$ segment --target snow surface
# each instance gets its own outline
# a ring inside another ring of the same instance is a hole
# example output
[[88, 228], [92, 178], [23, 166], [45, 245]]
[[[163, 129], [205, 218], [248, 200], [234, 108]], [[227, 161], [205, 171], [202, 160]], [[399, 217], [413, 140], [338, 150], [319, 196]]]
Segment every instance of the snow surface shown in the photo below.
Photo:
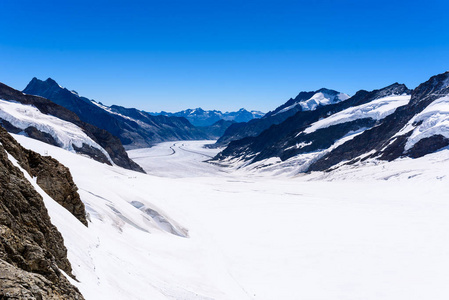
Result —
[[[127, 152], [129, 157], [147, 171], [148, 174], [164, 177], [197, 177], [215, 175], [219, 173], [226, 173], [226, 170], [215, 165], [204, 163], [203, 162], [212, 158], [223, 149], [209, 149], [202, 147], [206, 144], [212, 144], [216, 141], [181, 141], [179, 142], [167, 142], [161, 143], [150, 148], [146, 148], [131, 150]], [[178, 170], [175, 172], [172, 170]]]
[[334, 114], [326, 118], [316, 122], [303, 131], [308, 134], [320, 129], [330, 127], [330, 126], [365, 118], [370, 118], [374, 120], [380, 120], [393, 113], [399, 106], [407, 105], [411, 97], [410, 95], [401, 95], [397, 96], [390, 96], [378, 99], [365, 104], [349, 108], [340, 112]]
[[81, 128], [72, 123], [65, 121], [53, 116], [41, 113], [36, 107], [29, 105], [25, 105], [15, 102], [0, 100], [0, 118], [9, 122], [14, 126], [23, 130], [31, 126], [34, 127], [40, 131], [50, 134], [61, 147], [72, 152], [75, 152], [73, 145], [80, 148], [85, 144], [101, 151], [109, 160], [112, 164], [112, 161], [108, 153], [98, 144], [85, 134]]
[[[408, 138], [405, 146], [405, 150], [411, 149], [416, 143], [422, 139], [437, 135], [441, 135], [449, 139], [449, 96], [446, 96], [434, 101], [429, 105], [420, 113], [410, 120], [404, 128], [395, 135], [396, 136], [403, 135], [413, 130], [412, 134]], [[414, 125], [419, 123], [421, 125]]]
[[299, 105], [300, 105], [303, 111], [315, 110], [318, 106], [322, 106], [326, 105], [333, 104], [349, 99], [349, 95], [342, 93], [335, 95], [331, 95], [321, 92], [319, 92], [314, 94], [311, 98], [303, 101], [297, 102], [289, 106], [284, 108], [278, 112], [273, 115], [282, 113], [287, 111]]
[[[369, 161], [362, 165], [344, 166], [339, 172], [323, 173], [318, 172], [293, 178], [263, 174], [253, 175], [241, 171], [188, 177], [187, 160], [194, 160], [191, 165], [203, 165], [202, 157], [194, 159], [193, 153], [176, 149], [179, 156], [168, 156], [180, 161], [182, 155], [189, 156], [183, 164], [172, 164], [167, 157], [160, 160], [159, 170], [165, 168], [164, 177], [143, 174], [103, 164], [20, 135], [13, 135], [21, 144], [42, 154], [46, 151], [71, 169], [76, 184], [89, 212], [91, 221], [87, 229], [52, 199], [45, 199], [52, 220], [63, 234], [72, 266], [79, 282], [74, 282], [87, 299], [374, 299], [423, 299], [444, 300], [449, 298], [449, 204], [447, 197], [449, 190], [449, 149], [417, 159], [405, 159], [387, 163]], [[188, 237], [181, 237], [162, 229], [138, 208], [136, 201], [157, 211], [181, 231], [188, 232]], [[130, 153], [142, 155], [170, 154], [170, 143], [156, 149]], [[180, 142], [187, 149], [196, 149], [200, 143]], [[148, 167], [157, 163], [156, 158]]]

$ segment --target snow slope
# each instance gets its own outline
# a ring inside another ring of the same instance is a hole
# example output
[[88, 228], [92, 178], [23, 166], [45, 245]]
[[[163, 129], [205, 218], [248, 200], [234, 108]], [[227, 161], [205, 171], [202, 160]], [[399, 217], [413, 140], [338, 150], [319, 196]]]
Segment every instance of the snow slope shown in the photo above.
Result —
[[[221, 176], [211, 173], [206, 176], [185, 177], [187, 162], [177, 171], [168, 158], [162, 159], [160, 168], [166, 169], [166, 178], [143, 174], [105, 165], [22, 136], [14, 135], [22, 145], [41, 153], [47, 152], [69, 167], [90, 214], [91, 222], [87, 229], [50, 199], [46, 199], [50, 215], [64, 237], [75, 274], [79, 281], [75, 283], [87, 299], [355, 299], [427, 299], [446, 300], [449, 296], [447, 281], [449, 277], [449, 203], [446, 198], [449, 191], [449, 149], [414, 160], [409, 159], [386, 163], [371, 161], [357, 167], [347, 166], [339, 172], [302, 175], [294, 178], [253, 175], [241, 171]], [[181, 237], [163, 229], [146, 217], [137, 202], [158, 212], [189, 237]], [[171, 144], [166, 144], [157, 150], [162, 155], [169, 153]], [[185, 149], [194, 149], [200, 145], [179, 142], [185, 144]], [[179, 156], [185, 155], [194, 160], [191, 152], [179, 151]], [[191, 164], [202, 165], [201, 158]], [[144, 156], [146, 150], [142, 150], [139, 155]]]
[[399, 106], [407, 105], [411, 97], [410, 95], [402, 95], [396, 96], [390, 96], [378, 99], [365, 104], [349, 108], [334, 114], [313, 124], [303, 131], [308, 134], [320, 129], [343, 123], [344, 123], [364, 118], [370, 118], [376, 120], [380, 120], [393, 113]]
[[84, 133], [82, 129], [72, 123], [65, 121], [53, 116], [41, 113], [36, 107], [29, 105], [25, 105], [15, 102], [0, 100], [0, 118], [9, 122], [14, 126], [23, 130], [31, 126], [34, 127], [40, 131], [50, 134], [61, 147], [72, 152], [75, 152], [74, 147], [81, 148], [85, 144], [101, 151], [109, 160], [112, 164], [112, 161], [108, 153], [99, 145]]
[[422, 139], [430, 137], [439, 134], [449, 139], [449, 96], [446, 96], [434, 101], [421, 112], [411, 119], [403, 129], [396, 134], [396, 136], [403, 135], [413, 130], [412, 134], [408, 138], [405, 146], [405, 150], [411, 149], [416, 143]]
[[293, 104], [275, 113], [274, 115], [280, 114], [292, 109], [297, 106], [301, 106], [302, 111], [315, 110], [318, 106], [322, 106], [326, 105], [333, 104], [346, 100], [350, 98], [347, 94], [341, 93], [334, 95], [329, 94], [325, 92], [319, 92], [314, 94], [311, 98]]

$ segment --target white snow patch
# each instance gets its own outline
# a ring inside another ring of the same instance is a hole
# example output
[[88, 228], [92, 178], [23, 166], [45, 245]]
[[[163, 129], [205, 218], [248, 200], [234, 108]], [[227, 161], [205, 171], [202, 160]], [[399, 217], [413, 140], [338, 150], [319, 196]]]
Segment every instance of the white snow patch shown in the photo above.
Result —
[[331, 95], [321, 92], [319, 92], [314, 94], [311, 98], [303, 101], [297, 102], [289, 106], [284, 108], [278, 112], [272, 115], [276, 115], [287, 111], [299, 105], [300, 105], [303, 111], [307, 111], [314, 110], [319, 106], [329, 105], [330, 104], [334, 104], [348, 99], [350, 97], [346, 94], [342, 93], [335, 95]]
[[1, 118], [9, 122], [14, 126], [23, 130], [31, 126], [42, 132], [49, 133], [61, 147], [72, 152], [75, 152], [73, 145], [80, 148], [85, 144], [101, 151], [108, 159], [113, 164], [112, 160], [107, 152], [98, 144], [85, 134], [81, 128], [72, 123], [65, 121], [53, 116], [41, 113], [36, 107], [29, 105], [25, 105], [15, 102], [0, 100], [0, 118]]
[[[413, 130], [413, 133], [409, 136], [404, 150], [410, 150], [416, 143], [422, 139], [437, 135], [441, 135], [449, 139], [449, 96], [445, 96], [434, 101], [429, 105], [420, 113], [410, 120], [404, 128], [394, 136], [398, 136], [406, 134]], [[421, 122], [419, 126], [413, 125]]]
[[[222, 177], [211, 173], [206, 176], [161, 178], [105, 165], [22, 136], [14, 135], [24, 146], [39, 152], [49, 149], [50, 154], [69, 167], [92, 219], [88, 229], [68, 214], [49, 208], [52, 220], [63, 234], [75, 274], [80, 282], [76, 284], [87, 299], [322, 299], [371, 300], [422, 299], [445, 300], [449, 297], [448, 277], [449, 263], [448, 248], [449, 216], [449, 151], [445, 150], [417, 159], [404, 159], [388, 163], [372, 160], [356, 165], [344, 166], [335, 172], [302, 174], [294, 178], [283, 177], [275, 178], [272, 173], [251, 174], [241, 169]], [[142, 220], [142, 211], [130, 204], [133, 200], [163, 210], [164, 214], [189, 229], [189, 238], [178, 237]], [[145, 232], [120, 218], [109, 206], [113, 207]], [[186, 170], [171, 169], [172, 173], [188, 174]], [[179, 154], [194, 154], [180, 150]], [[169, 167], [168, 159], [162, 163]], [[204, 164], [197, 158], [198, 166]]]
[[375, 100], [365, 104], [349, 108], [318, 121], [314, 123], [303, 132], [308, 134], [320, 129], [330, 127], [330, 126], [348, 122], [364, 118], [370, 118], [374, 120], [380, 120], [391, 114], [399, 107], [409, 103], [411, 96], [409, 95], [402, 95], [398, 96], [390, 96]]

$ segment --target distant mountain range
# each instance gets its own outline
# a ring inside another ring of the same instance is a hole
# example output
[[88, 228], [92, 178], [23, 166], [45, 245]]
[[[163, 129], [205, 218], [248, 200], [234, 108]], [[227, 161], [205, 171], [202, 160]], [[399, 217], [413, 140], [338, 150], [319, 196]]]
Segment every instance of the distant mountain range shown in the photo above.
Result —
[[[349, 98], [338, 101], [328, 101], [327, 105], [317, 105], [311, 108], [303, 103], [310, 100], [303, 100], [298, 103], [288, 102], [259, 120], [254, 120], [242, 125], [232, 125], [217, 143], [223, 145], [226, 141], [229, 145], [213, 159], [215, 163], [256, 169], [260, 170], [287, 171], [292, 173], [329, 170], [344, 164], [352, 164], [372, 159], [386, 160], [390, 161], [402, 157], [420, 157], [449, 146], [449, 131], [446, 124], [449, 120], [449, 72], [434, 76], [413, 90], [408, 89], [405, 85], [396, 83], [382, 89], [369, 92], [362, 90]], [[301, 107], [295, 114], [283, 120], [275, 119], [278, 114]]]
[[[149, 147], [159, 142], [175, 140], [189, 140], [216, 139], [217, 125], [209, 132], [207, 128], [198, 128], [194, 126], [185, 118], [181, 117], [160, 115], [156, 116], [134, 108], [126, 108], [121, 106], [113, 105], [109, 107], [90, 99], [79, 96], [76, 92], [60, 86], [57, 82], [50, 78], [44, 81], [33, 78], [23, 92], [27, 94], [41, 96], [74, 112], [82, 121], [96, 126], [109, 132], [120, 139], [126, 149]], [[223, 123], [217, 133], [221, 134], [231, 123]]]
[[[212, 161], [219, 164], [237, 167], [252, 167], [260, 169], [275, 168], [300, 172], [327, 170], [341, 164], [370, 159], [393, 160], [400, 157], [419, 157], [449, 146], [449, 134], [445, 127], [449, 92], [449, 72], [433, 77], [413, 90], [408, 89], [405, 85], [396, 83], [378, 90], [369, 91], [361, 90], [351, 97], [338, 91], [327, 89], [301, 93], [264, 115], [258, 112], [249, 112], [243, 109], [236, 112], [205, 111], [199, 108], [171, 114], [162, 112], [155, 115], [140, 110], [113, 105], [105, 106], [60, 86], [50, 78], [44, 81], [34, 78], [22, 93], [2, 84], [0, 90], [0, 124], [11, 132], [21, 132], [39, 140], [90, 156], [99, 161], [141, 171], [140, 167], [127, 157], [123, 145], [128, 149], [147, 147], [163, 141], [221, 138], [211, 147], [225, 147]], [[208, 126], [195, 126], [190, 123], [203, 124]], [[35, 108], [21, 107], [32, 104]], [[50, 119], [49, 115], [61, 120]]]
[[237, 122], [247, 122], [253, 119], [261, 118], [265, 114], [259, 111], [248, 111], [243, 108], [235, 112], [223, 112], [216, 110], [208, 110], [206, 111], [201, 108], [194, 109], [189, 109], [174, 113], [170, 113], [164, 111], [156, 113], [151, 113], [149, 114], [156, 115], [172, 116], [179, 117], [183, 117], [190, 121], [189, 122], [195, 126], [201, 126], [201, 127], [213, 125], [215, 123], [221, 120]]

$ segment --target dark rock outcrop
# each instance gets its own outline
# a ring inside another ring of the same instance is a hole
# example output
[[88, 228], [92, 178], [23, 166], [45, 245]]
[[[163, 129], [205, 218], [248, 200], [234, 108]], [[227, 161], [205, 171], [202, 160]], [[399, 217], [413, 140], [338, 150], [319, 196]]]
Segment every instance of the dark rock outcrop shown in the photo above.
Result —
[[327, 170], [340, 162], [347, 161], [352, 164], [356, 158], [366, 153], [373, 152], [369, 155], [364, 157], [364, 159], [373, 158], [390, 161], [405, 156], [409, 156], [415, 158], [434, 152], [449, 145], [449, 140], [438, 134], [419, 141], [410, 151], [405, 151], [405, 147], [407, 139], [412, 132], [397, 136], [395, 136], [413, 117], [421, 112], [430, 104], [437, 99], [449, 95], [449, 72], [448, 72], [431, 77], [427, 82], [423, 83], [413, 90], [409, 104], [398, 108], [394, 113], [387, 117], [378, 125], [340, 146], [310, 166], [309, 171], [320, 171]]
[[[0, 99], [12, 101], [16, 101], [23, 104], [35, 106], [41, 113], [51, 115], [74, 124], [81, 128], [88, 136], [106, 150], [114, 163], [124, 168], [142, 172], [144, 173], [143, 169], [129, 158], [119, 139], [107, 131], [82, 121], [75, 113], [47, 99], [37, 96], [27, 95], [0, 82]], [[110, 164], [108, 158], [102, 153], [87, 145], [79, 148], [80, 153], [88, 155], [101, 162]], [[30, 134], [29, 136], [51, 144], [55, 143], [54, 139], [49, 137], [48, 134], [41, 132], [31, 127], [24, 130]], [[14, 127], [5, 120], [0, 121], [10, 131], [15, 133]]]
[[24, 148], [19, 144], [0, 126], [0, 142], [8, 153], [16, 159], [22, 168], [28, 172], [31, 177], [36, 177], [37, 183], [47, 194], [70, 212], [87, 227], [88, 224], [86, 218], [86, 214], [85, 207], [77, 191], [78, 189], [74, 182], [69, 169], [50, 156], [42, 156], [30, 150]]
[[[81, 97], [76, 93], [60, 86], [52, 78], [42, 81], [34, 77], [24, 90], [24, 93], [44, 97], [62, 106], [75, 113], [82, 121], [107, 131], [119, 138], [122, 144], [128, 149], [146, 147], [150, 147], [159, 142], [177, 140], [189, 140], [204, 139], [208, 137], [184, 118], [161, 116], [154, 116], [148, 113], [132, 108], [127, 108], [115, 105], [108, 107], [102, 105], [84, 97]], [[108, 146], [101, 145], [105, 148]]]
[[[333, 99], [337, 102], [339, 102], [335, 99], [340, 93], [334, 90], [324, 89], [324, 88], [316, 91], [306, 92], [301, 92], [294, 98], [289, 99], [288, 101], [274, 110], [269, 112], [259, 119], [253, 119], [246, 123], [238, 123], [231, 125], [217, 141], [214, 147], [222, 147], [227, 146], [230, 142], [235, 141], [249, 137], [253, 137], [257, 136], [272, 126], [282, 123], [290, 117], [304, 110], [300, 104], [303, 103], [318, 93], [325, 93], [331, 100]], [[317, 108], [324, 107], [319, 105], [318, 104]]]
[[[358, 92], [352, 97], [344, 101], [334, 104], [319, 107], [311, 111], [298, 111], [297, 113], [278, 125], [273, 125], [255, 137], [249, 137], [231, 142], [228, 147], [216, 156], [214, 160], [222, 160], [227, 158], [238, 157], [254, 162], [273, 157], [280, 157], [283, 161], [298, 154], [307, 153], [328, 148], [337, 140], [349, 133], [364, 128], [369, 128], [375, 125], [375, 121], [371, 119], [367, 118], [327, 127], [308, 134], [303, 131], [314, 122], [351, 107], [361, 105], [391, 95], [411, 94], [405, 85], [396, 83], [385, 88], [369, 92], [362, 90]], [[303, 147], [295, 147], [299, 144], [303, 144]]]
[[[9, 144], [9, 139], [2, 139], [0, 146], [0, 271], [0, 299], [84, 299], [78, 289], [69, 283], [62, 273], [60, 269], [73, 277], [70, 263], [67, 258], [67, 250], [64, 245], [63, 239], [56, 227], [52, 224], [42, 198], [24, 176], [22, 172], [12, 164], [8, 157], [5, 147], [11, 148]], [[2, 128], [2, 135], [6, 134]]]

